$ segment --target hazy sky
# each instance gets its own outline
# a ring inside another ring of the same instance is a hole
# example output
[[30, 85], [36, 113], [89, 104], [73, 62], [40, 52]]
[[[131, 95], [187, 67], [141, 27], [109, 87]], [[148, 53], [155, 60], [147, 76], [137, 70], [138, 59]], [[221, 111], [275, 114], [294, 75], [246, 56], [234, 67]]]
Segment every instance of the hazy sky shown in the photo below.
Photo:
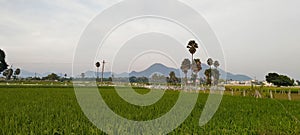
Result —
[[[183, 0], [181, 1], [193, 8], [203, 15], [215, 33], [221, 44], [224, 52], [227, 71], [235, 73], [244, 74], [261, 79], [269, 72], [274, 71], [291, 76], [296, 79], [300, 79], [300, 61], [298, 63], [300, 46], [300, 0], [228, 0], [224, 1], [216, 0]], [[7, 61], [15, 67], [19, 67], [28, 71], [47, 72], [51, 71], [71, 73], [72, 69], [72, 62], [75, 49], [83, 31], [88, 25], [91, 20], [105, 9], [115, 4], [119, 0], [0, 0], [0, 48], [4, 50], [7, 54]], [[119, 29], [129, 33], [134, 29], [142, 29], [153, 28], [154, 26], [145, 25], [145, 20], [141, 20]], [[180, 63], [183, 58], [191, 58], [188, 52], [184, 53], [179, 49], [171, 49], [179, 54], [174, 59]], [[150, 65], [154, 61], [146, 61], [135, 65], [129, 70], [140, 70]], [[110, 62], [114, 59], [102, 53], [96, 58], [100, 59], [103, 58]], [[205, 62], [207, 57], [201, 49], [198, 56]], [[116, 69], [116, 72], [121, 72], [130, 68], [126, 65], [122, 68]], [[112, 63], [107, 63], [108, 69], [111, 68]], [[155, 25], [157, 29], [164, 26]], [[165, 62], [166, 65], [172, 66], [171, 63]], [[88, 70], [94, 70], [89, 68], [93, 66], [86, 66]], [[101, 50], [99, 51], [109, 52], [109, 48], [107, 51]], [[156, 59], [160, 56], [152, 56]], [[183, 35], [181, 40], [185, 40]], [[169, 27], [173, 27], [170, 23]]]

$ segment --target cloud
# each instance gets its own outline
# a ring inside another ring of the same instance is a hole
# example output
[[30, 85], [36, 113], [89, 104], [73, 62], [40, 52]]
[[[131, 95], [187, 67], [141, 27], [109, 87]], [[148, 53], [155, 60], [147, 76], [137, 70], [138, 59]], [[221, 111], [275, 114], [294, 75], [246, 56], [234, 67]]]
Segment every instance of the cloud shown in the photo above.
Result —
[[[234, 0], [221, 1], [217, 0], [204, 0], [200, 1], [192, 0], [180, 0], [200, 12], [207, 20], [218, 37], [223, 46], [226, 57], [227, 67], [231, 72], [236, 72], [245, 73], [263, 79], [265, 74], [269, 71], [273, 70], [290, 75], [295, 78], [299, 78], [300, 71], [294, 68], [300, 66], [294, 59], [300, 57], [298, 51], [300, 48], [299, 44], [300, 30], [300, 11], [298, 8], [300, 5], [300, 1], [294, 0], [289, 1], [275, 0], [242, 0], [238, 1]], [[29, 64], [25, 66], [32, 69], [38, 71], [46, 70], [49, 65], [56, 63], [71, 63], [74, 51], [82, 32], [93, 18], [108, 7], [120, 1], [119, 0], [40, 0], [0, 0], [0, 48], [7, 51], [9, 63], [44, 63], [36, 67]], [[143, 22], [138, 22], [142, 24], [135, 24], [127, 30], [144, 28]], [[63, 70], [69, 69], [63, 66]]]

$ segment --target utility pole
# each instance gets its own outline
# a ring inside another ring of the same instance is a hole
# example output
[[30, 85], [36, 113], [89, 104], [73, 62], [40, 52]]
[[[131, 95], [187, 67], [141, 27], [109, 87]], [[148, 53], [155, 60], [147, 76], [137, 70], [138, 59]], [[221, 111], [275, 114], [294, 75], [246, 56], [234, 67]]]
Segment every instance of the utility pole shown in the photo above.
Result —
[[102, 62], [102, 72], [101, 83], [103, 83], [104, 68], [106, 66], [104, 66], [106, 62], [105, 61], [104, 59]]

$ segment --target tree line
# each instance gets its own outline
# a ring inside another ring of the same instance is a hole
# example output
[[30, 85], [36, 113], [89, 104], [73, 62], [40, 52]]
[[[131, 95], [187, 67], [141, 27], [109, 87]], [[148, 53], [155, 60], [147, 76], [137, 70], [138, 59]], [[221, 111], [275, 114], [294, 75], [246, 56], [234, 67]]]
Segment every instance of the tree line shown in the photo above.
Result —
[[[190, 40], [187, 45], [188, 50], [192, 56], [191, 59], [185, 58], [182, 62], [180, 68], [185, 75], [183, 79], [183, 83], [187, 86], [189, 79], [195, 86], [197, 84], [198, 73], [202, 70], [201, 62], [200, 58], [193, 58], [199, 47], [195, 40]], [[126, 78], [131, 83], [142, 83], [149, 84], [149, 80], [152, 82], [167, 82], [168, 84], [175, 85], [181, 82], [181, 78], [176, 77], [175, 72], [171, 71], [168, 77], [165, 77], [161, 75], [155, 74], [150, 78], [144, 77], [137, 77], [133, 76]], [[207, 63], [210, 69], [206, 69], [204, 73], [205, 77], [205, 80], [198, 79], [200, 82], [209, 85], [217, 85], [219, 81], [220, 77], [220, 73], [218, 69], [220, 65], [219, 61], [215, 61], [211, 58], [208, 58]], [[9, 66], [5, 60], [6, 56], [5, 52], [0, 48], [0, 73], [8, 80], [17, 80], [21, 72], [20, 67], [13, 70], [12, 66]], [[285, 75], [281, 75], [277, 73], [269, 73], [266, 77], [266, 81], [275, 85], [279, 87], [282, 86], [293, 86], [296, 82], [300, 86], [300, 81], [292, 79]], [[67, 80], [71, 80], [75, 78], [67, 78], [67, 74], [61, 77], [54, 73], [52, 73], [45, 77], [26, 78], [32, 80], [61, 80], [59, 81]], [[102, 72], [101, 81], [112, 81], [112, 77], [107, 78], [103, 78], [104, 64], [106, 63], [103, 59], [102, 66]], [[97, 61], [95, 65], [97, 69], [97, 81], [99, 78], [99, 68], [101, 63]], [[187, 76], [188, 72], [191, 72], [190, 80]], [[82, 72], [81, 76], [83, 79], [86, 75]], [[115, 80], [125, 80], [122, 78], [118, 78]]]

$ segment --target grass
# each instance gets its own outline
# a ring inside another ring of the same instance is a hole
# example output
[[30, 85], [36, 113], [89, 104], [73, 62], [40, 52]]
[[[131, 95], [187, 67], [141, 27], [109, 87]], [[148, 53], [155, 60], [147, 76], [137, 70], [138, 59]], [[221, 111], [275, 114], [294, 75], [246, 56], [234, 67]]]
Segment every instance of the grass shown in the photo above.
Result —
[[[65, 134], [104, 134], [86, 118], [78, 104], [72, 87], [34, 87], [0, 86], [0, 134]], [[196, 104], [194, 109], [188, 118], [177, 128], [169, 134], [300, 134], [300, 101], [294, 101], [271, 99], [257, 99], [250, 97], [233, 96], [225, 95], [218, 110], [212, 119], [204, 126], [200, 127], [198, 124], [201, 113], [207, 99], [208, 95], [201, 93]], [[174, 105], [178, 97], [178, 92], [174, 91], [167, 91], [161, 100], [154, 104], [146, 107], [141, 107], [130, 104], [126, 102], [118, 96], [112, 87], [105, 87], [99, 91], [108, 105], [114, 112], [128, 119], [137, 120], [148, 120], [162, 116]], [[136, 89], [137, 93], [144, 94], [150, 91], [148, 89]]]

